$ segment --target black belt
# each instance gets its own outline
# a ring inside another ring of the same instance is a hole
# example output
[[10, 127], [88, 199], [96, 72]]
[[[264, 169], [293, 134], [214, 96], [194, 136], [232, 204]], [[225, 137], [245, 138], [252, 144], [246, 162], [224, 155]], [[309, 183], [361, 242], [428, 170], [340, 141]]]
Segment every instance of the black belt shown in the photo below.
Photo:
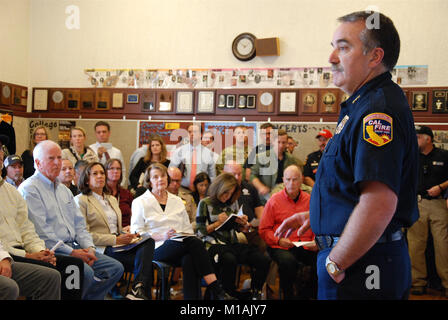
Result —
[[[315, 241], [319, 249], [321, 250], [334, 247], [341, 237], [337, 236], [320, 235], [318, 235], [320, 236], [315, 236]], [[401, 240], [403, 236], [403, 234], [401, 230], [397, 230], [391, 234], [385, 234], [380, 237], [376, 243], [384, 243]]]

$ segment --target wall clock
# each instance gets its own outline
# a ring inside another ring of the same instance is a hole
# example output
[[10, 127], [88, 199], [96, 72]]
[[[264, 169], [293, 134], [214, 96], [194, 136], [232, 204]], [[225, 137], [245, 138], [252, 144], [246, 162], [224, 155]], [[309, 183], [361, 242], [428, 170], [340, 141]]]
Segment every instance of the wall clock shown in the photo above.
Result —
[[232, 51], [235, 57], [241, 61], [248, 61], [252, 59], [256, 56], [255, 43], [256, 38], [253, 34], [249, 33], [242, 33], [236, 37], [233, 41], [232, 46]]

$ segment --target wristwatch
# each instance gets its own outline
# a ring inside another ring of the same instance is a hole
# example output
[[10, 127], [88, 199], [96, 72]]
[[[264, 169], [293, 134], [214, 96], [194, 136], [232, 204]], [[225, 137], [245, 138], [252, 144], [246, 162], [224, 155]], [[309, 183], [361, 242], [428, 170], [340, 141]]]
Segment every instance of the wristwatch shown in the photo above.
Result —
[[333, 276], [336, 276], [344, 272], [344, 270], [340, 269], [335, 262], [331, 261], [328, 254], [326, 261], [326, 268], [329, 274]]

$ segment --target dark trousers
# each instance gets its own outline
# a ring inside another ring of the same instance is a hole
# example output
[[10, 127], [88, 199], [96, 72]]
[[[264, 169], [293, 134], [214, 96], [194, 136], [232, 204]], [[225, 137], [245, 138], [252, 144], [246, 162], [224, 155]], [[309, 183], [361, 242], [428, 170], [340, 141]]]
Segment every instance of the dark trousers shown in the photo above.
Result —
[[409, 255], [407, 246], [404, 239], [396, 241], [374, 245], [368, 252], [345, 271], [345, 277], [338, 285], [329, 275], [325, 266], [325, 260], [331, 250], [330, 248], [322, 250], [318, 253], [317, 265], [318, 275], [318, 299], [323, 300], [351, 300], [358, 299], [365, 300], [370, 299], [393, 300], [408, 299], [411, 283], [411, 268]]
[[[280, 283], [285, 299], [301, 298], [302, 299], [315, 299], [317, 296], [317, 273], [316, 268], [317, 252], [306, 250], [301, 247], [294, 247], [288, 250], [284, 249], [267, 247], [267, 250], [271, 258], [277, 263], [279, 270]], [[311, 270], [308, 278], [307, 279], [302, 271], [299, 284], [297, 281], [298, 272], [299, 270], [303, 271], [305, 266], [309, 266]], [[294, 292], [294, 284], [301, 285], [296, 294]]]
[[262, 253], [257, 247], [241, 243], [234, 244], [225, 244], [227, 245], [216, 244], [211, 246], [208, 251], [211, 259], [214, 263], [215, 270], [219, 280], [222, 282], [223, 289], [231, 294], [236, 290], [235, 281], [237, 268], [238, 264], [244, 264], [248, 265], [255, 270], [252, 281], [253, 288], [257, 290], [261, 290], [266, 280], [270, 265], [271, 259]]
[[155, 250], [154, 255], [154, 260], [162, 261], [177, 266], [181, 266], [183, 271], [183, 292], [185, 300], [195, 300], [200, 299], [199, 293], [200, 291], [200, 279], [204, 276], [215, 273], [203, 242], [195, 237], [187, 237], [181, 242], [173, 240], [168, 240]]
[[121, 262], [125, 268], [125, 271], [133, 270], [134, 278], [134, 283], [143, 282], [145, 289], [150, 295], [153, 279], [153, 271], [152, 264], [154, 253], [154, 248], [155, 244], [154, 240], [150, 238], [140, 245], [135, 247], [128, 251], [114, 252], [111, 247], [106, 247], [104, 254], [105, 254]]
[[[56, 254], [56, 267], [51, 264], [40, 260], [33, 259], [12, 255], [11, 255], [14, 261], [30, 263], [52, 268], [58, 270], [61, 275], [61, 300], [81, 300], [82, 296], [82, 287], [84, 276], [84, 264], [81, 259], [69, 256]], [[77, 269], [73, 268], [74, 265]]]

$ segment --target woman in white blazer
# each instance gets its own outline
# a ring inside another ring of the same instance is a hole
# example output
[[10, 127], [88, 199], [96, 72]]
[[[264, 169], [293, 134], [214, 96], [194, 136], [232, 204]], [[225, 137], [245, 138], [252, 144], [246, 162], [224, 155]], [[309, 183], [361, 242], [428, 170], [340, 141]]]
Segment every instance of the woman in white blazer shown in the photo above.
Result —
[[134, 200], [132, 204], [131, 232], [150, 235], [156, 242], [154, 255], [154, 259], [177, 265], [181, 265], [183, 270], [183, 287], [184, 299], [199, 299], [199, 281], [202, 277], [207, 285], [206, 298], [225, 300], [233, 298], [226, 294], [218, 283], [208, 254], [202, 241], [195, 236], [182, 199], [168, 192], [169, 177], [167, 173], [167, 169], [162, 163], [150, 164], [145, 173], [143, 186], [148, 189], [144, 194]]
[[130, 244], [138, 235], [122, 229], [122, 222], [121, 211], [117, 199], [110, 194], [106, 186], [106, 176], [104, 166], [98, 162], [93, 162], [88, 164], [82, 173], [79, 180], [78, 187], [82, 193], [75, 197], [75, 201], [83, 214], [86, 220], [87, 229], [91, 234], [97, 250], [116, 259], [126, 265], [134, 265], [134, 283], [131, 291], [126, 297], [132, 300], [145, 300], [150, 299], [153, 273], [152, 264], [154, 249], [154, 239], [149, 239], [140, 245], [136, 246], [129, 250], [117, 252], [113, 251], [113, 246]]

